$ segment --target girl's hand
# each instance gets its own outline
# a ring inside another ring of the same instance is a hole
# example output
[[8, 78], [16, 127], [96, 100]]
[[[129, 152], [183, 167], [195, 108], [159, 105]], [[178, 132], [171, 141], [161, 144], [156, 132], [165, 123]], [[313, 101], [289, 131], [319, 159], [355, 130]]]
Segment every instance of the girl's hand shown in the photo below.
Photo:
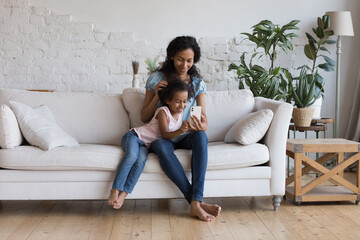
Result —
[[181, 133], [187, 132], [189, 128], [189, 122], [185, 120], [182, 122], [182, 124], [180, 128]]
[[192, 124], [189, 124], [189, 129], [193, 131], [206, 131], [207, 129], [208, 124], [207, 121], [207, 117], [203, 114], [201, 114], [201, 121], [195, 116], [190, 116], [190, 117], [192, 120]]
[[166, 81], [161, 81], [156, 85], [155, 90], [155, 95], [158, 96], [158, 91], [167, 86], [168, 84], [168, 82]]

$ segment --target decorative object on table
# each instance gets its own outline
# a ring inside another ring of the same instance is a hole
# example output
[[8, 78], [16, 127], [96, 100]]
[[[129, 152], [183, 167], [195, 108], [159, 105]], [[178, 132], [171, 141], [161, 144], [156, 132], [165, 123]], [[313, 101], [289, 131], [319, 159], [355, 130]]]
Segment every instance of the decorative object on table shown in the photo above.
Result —
[[[256, 49], [262, 48], [264, 52], [260, 54], [257, 52], [252, 55], [248, 65], [245, 61], [245, 52], [240, 59], [240, 66], [233, 63], [229, 65], [228, 70], [235, 70], [239, 80], [239, 89], [245, 89], [245, 84], [248, 86], [255, 96], [261, 96], [267, 98], [279, 100], [280, 99], [288, 99], [287, 83], [285, 79], [282, 75], [283, 68], [280, 66], [274, 66], [274, 62], [277, 57], [279, 47], [284, 51], [293, 50], [293, 46], [290, 40], [298, 35], [288, 31], [300, 29], [296, 26], [299, 22], [299, 20], [294, 20], [281, 27], [272, 23], [270, 20], [263, 20], [252, 27], [254, 32], [250, 33], [241, 33], [247, 36], [250, 41], [256, 44]], [[270, 60], [271, 64], [270, 68], [268, 69], [253, 63], [254, 58], [259, 54], [260, 57], [264, 56]]]
[[339, 122], [340, 94], [340, 89], [341, 85], [340, 74], [340, 65], [341, 43], [341, 36], [354, 36], [353, 23], [352, 25], [351, 11], [332, 11], [330, 12], [326, 12], [326, 14], [330, 19], [330, 29], [335, 33], [333, 34], [338, 36], [337, 43], [337, 49], [336, 54], [337, 54], [336, 77], [336, 103], [335, 116], [334, 133], [334, 137], [339, 137]]
[[152, 59], [151, 58], [147, 58], [145, 61], [146, 65], [147, 63], [147, 68], [149, 75], [157, 70], [159, 66], [158, 65], [158, 61], [159, 57], [156, 57]]
[[295, 125], [299, 127], [308, 127], [310, 126], [314, 110], [313, 108], [309, 108], [314, 102], [316, 100], [315, 93], [315, 85], [317, 80], [315, 76], [311, 74], [307, 74], [308, 69], [306, 66], [302, 66], [299, 77], [292, 78], [291, 74], [287, 74], [287, 78], [290, 83], [289, 86], [292, 96], [293, 101], [296, 108], [293, 109], [293, 120]]
[[137, 61], [132, 61], [133, 75], [132, 87], [137, 88], [139, 88], [139, 81], [140, 83], [138, 72], [139, 66], [139, 62]]

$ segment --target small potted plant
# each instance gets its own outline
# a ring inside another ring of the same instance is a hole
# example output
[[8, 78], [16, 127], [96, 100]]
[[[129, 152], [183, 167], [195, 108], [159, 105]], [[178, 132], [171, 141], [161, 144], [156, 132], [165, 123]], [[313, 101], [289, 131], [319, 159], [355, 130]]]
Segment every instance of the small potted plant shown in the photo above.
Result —
[[314, 108], [309, 108], [315, 101], [319, 96], [322, 92], [316, 92], [316, 83], [317, 81], [316, 74], [307, 74], [311, 69], [305, 65], [301, 67], [300, 75], [296, 78], [292, 78], [292, 76], [287, 73], [287, 77], [290, 83], [289, 86], [293, 101], [296, 108], [293, 109], [293, 115], [292, 113], [294, 124], [299, 127], [310, 127], [314, 111]]
[[145, 61], [145, 62], [147, 66], [148, 73], [151, 74], [156, 71], [159, 67], [158, 62], [159, 57], [156, 57], [152, 59], [151, 58], [147, 58]]

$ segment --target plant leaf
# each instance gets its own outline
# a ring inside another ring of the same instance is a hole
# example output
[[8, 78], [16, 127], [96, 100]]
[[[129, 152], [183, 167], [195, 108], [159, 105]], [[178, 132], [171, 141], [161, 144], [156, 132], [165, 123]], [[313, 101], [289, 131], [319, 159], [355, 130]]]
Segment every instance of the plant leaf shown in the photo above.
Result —
[[322, 63], [324, 64], [319, 64], [318, 67], [328, 72], [333, 71], [334, 71], [333, 65], [332, 67], [331, 65], [327, 63]]
[[280, 67], [278, 67], [274, 70], [273, 74], [274, 76], [278, 74], [280, 70]]
[[323, 28], [319, 27], [317, 27], [316, 32], [316, 36], [321, 39], [324, 38], [325, 34]]
[[317, 23], [320, 28], [324, 29], [325, 28], [324, 23], [320, 17], [317, 18]]
[[327, 63], [331, 65], [331, 66], [335, 66], [336, 64], [336, 62], [332, 59], [327, 56], [323, 55], [321, 55]]
[[317, 59], [316, 58], [316, 49], [312, 46], [310, 44], [306, 44], [304, 48], [304, 52], [307, 57], [311, 60]]
[[331, 54], [329, 50], [326, 48], [322, 46], [321, 48], [320, 46], [320, 50], [326, 51], [330, 54]]
[[323, 15], [322, 18], [322, 20], [324, 24], [324, 29], [325, 29], [329, 28], [330, 20], [330, 19], [328, 15]]
[[335, 40], [326, 40], [326, 43], [329, 44], [334, 44], [338, 42]]
[[314, 43], [318, 43], [317, 42], [314, 37], [312, 37], [309, 33], [305, 33], [310, 43], [310, 40], [314, 42]]

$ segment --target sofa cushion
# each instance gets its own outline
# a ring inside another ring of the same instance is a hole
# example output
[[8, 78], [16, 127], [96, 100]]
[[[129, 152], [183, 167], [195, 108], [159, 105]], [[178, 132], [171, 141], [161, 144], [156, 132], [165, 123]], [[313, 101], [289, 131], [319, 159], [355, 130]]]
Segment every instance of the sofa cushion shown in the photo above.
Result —
[[20, 102], [28, 105], [32, 107], [42, 105], [47, 105], [53, 113], [57, 122], [61, 128], [75, 138], [81, 143], [120, 145], [122, 136], [128, 131], [130, 126], [129, 122], [128, 115], [123, 105], [121, 94], [84, 93], [78, 92], [35, 92], [22, 90], [8, 89], [0, 89], [0, 104], [9, 104], [9, 100]]
[[145, 95], [145, 88], [140, 89], [138, 88], [126, 88], [122, 93], [122, 94], [124, 105], [129, 115], [130, 123], [130, 127], [133, 128], [141, 126], [145, 124], [141, 121], [141, 118], [140, 113], [142, 108]]
[[[77, 147], [66, 147], [56, 148], [51, 151], [42, 151], [41, 149], [31, 146], [20, 146], [12, 149], [0, 150], [0, 167], [12, 169], [33, 170], [102, 170], [115, 171], [123, 155], [122, 148], [119, 146], [84, 144]], [[237, 144], [227, 144], [223, 142], [215, 142], [209, 143], [208, 152], [208, 170], [239, 168], [261, 164], [269, 161], [269, 154], [268, 149], [265, 145], [259, 144], [254, 144], [243, 146]], [[143, 172], [162, 172], [159, 162], [155, 154], [150, 153]], [[190, 171], [191, 154], [191, 150], [178, 149], [175, 152], [186, 171]]]
[[252, 92], [249, 90], [232, 90], [228, 91], [211, 91], [207, 92], [206, 97], [206, 110], [208, 121], [208, 125], [207, 134], [209, 142], [216, 141], [223, 141], [227, 132], [232, 126], [235, 123], [240, 119], [245, 116], [249, 113], [253, 111], [254, 105], [254, 98]]
[[16, 116], [22, 133], [27, 141], [32, 145], [39, 147], [44, 150], [50, 150], [57, 147], [64, 146], [78, 146], [79, 144], [74, 138], [60, 128], [54, 119], [50, 110], [48, 108], [48, 113], [49, 117], [45, 117], [37, 112], [32, 108], [24, 104], [14, 101], [10, 101], [10, 105]]
[[251, 113], [242, 118], [232, 126], [230, 130], [227, 133], [225, 137], [225, 142], [237, 142], [241, 144], [246, 145], [255, 143], [259, 141], [263, 138], [267, 131], [271, 123], [273, 116], [273, 112], [269, 109], [263, 109], [256, 112]]

